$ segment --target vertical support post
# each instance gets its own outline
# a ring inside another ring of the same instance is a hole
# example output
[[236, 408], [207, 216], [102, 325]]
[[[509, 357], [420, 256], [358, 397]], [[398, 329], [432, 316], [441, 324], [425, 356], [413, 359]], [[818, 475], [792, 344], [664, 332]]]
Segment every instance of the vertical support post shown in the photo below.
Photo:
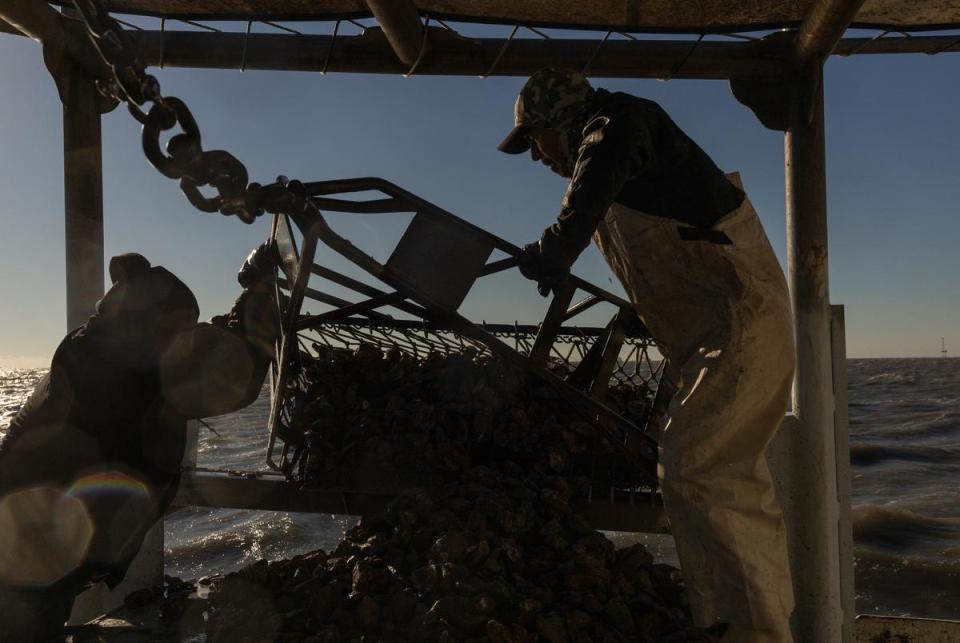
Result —
[[850, 462], [847, 363], [845, 335], [845, 311], [843, 305], [831, 305], [832, 366], [835, 407], [834, 417], [837, 471], [837, 491], [839, 503], [839, 518], [838, 525], [841, 604], [843, 615], [842, 643], [853, 643], [856, 638], [856, 621], [854, 563], [854, 550], [852, 528], [852, 484]]
[[790, 487], [786, 510], [791, 515], [791, 564], [796, 601], [794, 636], [796, 641], [841, 641], [843, 617], [840, 584], [838, 528], [837, 468], [832, 377], [828, 266], [824, 122], [822, 65], [817, 62], [799, 73], [791, 83], [789, 128], [785, 136], [786, 208], [788, 239], [788, 268], [796, 324], [797, 368], [794, 406], [799, 423], [790, 439]]
[[94, 311], [95, 305], [104, 293], [104, 252], [102, 180], [101, 121], [97, 92], [92, 81], [73, 71], [67, 83], [63, 108], [64, 160], [67, 328], [71, 330], [83, 324]]

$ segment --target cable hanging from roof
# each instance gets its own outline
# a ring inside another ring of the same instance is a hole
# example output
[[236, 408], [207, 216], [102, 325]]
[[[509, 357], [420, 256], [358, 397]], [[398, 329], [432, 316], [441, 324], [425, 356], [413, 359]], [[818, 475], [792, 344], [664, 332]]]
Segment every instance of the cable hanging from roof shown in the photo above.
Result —
[[249, 37], [251, 32], [252, 25], [252, 21], [248, 21], [246, 27], [241, 56], [240, 69], [241, 73], [245, 71], [246, 63], [246, 58], [248, 46]]
[[665, 78], [659, 79], [663, 82], [667, 82], [673, 79], [674, 76], [681, 71], [683, 67], [690, 58], [698, 46], [704, 39], [706, 34], [701, 33], [678, 63], [669, 73]]
[[335, 43], [337, 38], [341, 22], [340, 20], [337, 20], [332, 31], [332, 35], [325, 57], [323, 65], [320, 71], [321, 75], [325, 75], [327, 72], [333, 49]]
[[588, 76], [590, 66], [605, 44], [613, 32], [607, 31], [606, 33], [595, 49], [585, 63], [581, 72], [584, 76]]
[[422, 37], [419, 51], [416, 58], [408, 70], [403, 76], [405, 79], [411, 77], [421, 62], [426, 52], [427, 48], [429, 32], [430, 17], [428, 14], [422, 27]]
[[515, 35], [519, 29], [519, 25], [515, 25], [487, 71], [478, 75], [482, 79], [486, 79], [491, 75], [502, 58]]

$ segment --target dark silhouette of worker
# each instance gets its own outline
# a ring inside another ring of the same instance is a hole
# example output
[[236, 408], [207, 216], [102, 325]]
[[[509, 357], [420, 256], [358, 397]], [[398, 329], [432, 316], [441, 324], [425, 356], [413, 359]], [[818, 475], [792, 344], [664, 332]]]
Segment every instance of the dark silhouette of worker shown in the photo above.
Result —
[[112, 588], [121, 581], [148, 531], [168, 508], [176, 493], [185, 446], [187, 420], [232, 412], [257, 399], [272, 357], [279, 326], [274, 280], [277, 251], [269, 242], [252, 251], [237, 276], [244, 290], [228, 314], [198, 325], [199, 307], [190, 289], [172, 273], [135, 253], [113, 257], [108, 268], [113, 284], [87, 322], [67, 335], [57, 348], [48, 373], [14, 419], [0, 449], [0, 643], [47, 641], [58, 634], [69, 615], [74, 597], [92, 583], [103, 580]]

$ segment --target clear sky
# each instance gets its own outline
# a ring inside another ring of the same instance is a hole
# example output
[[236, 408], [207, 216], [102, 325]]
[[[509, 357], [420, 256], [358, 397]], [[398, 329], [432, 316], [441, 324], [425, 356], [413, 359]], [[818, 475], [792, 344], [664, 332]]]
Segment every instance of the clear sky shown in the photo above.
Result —
[[[205, 149], [226, 148], [245, 163], [252, 179], [267, 184], [280, 173], [303, 181], [379, 175], [518, 244], [534, 240], [555, 215], [566, 183], [526, 156], [501, 155], [495, 148], [512, 124], [512, 106], [522, 78], [458, 78], [154, 69], [165, 94], [185, 99], [201, 127]], [[826, 68], [827, 157], [832, 302], [846, 305], [848, 355], [854, 357], [937, 356], [941, 337], [960, 354], [960, 262], [958, 258], [960, 185], [960, 85], [956, 81], [960, 54], [832, 58]], [[65, 332], [61, 105], [35, 42], [0, 33], [0, 216], [3, 226], [0, 260], [0, 367], [45, 364]], [[267, 218], [249, 227], [235, 219], [195, 212], [172, 182], [150, 167], [141, 153], [138, 126], [122, 108], [103, 117], [106, 256], [135, 250], [176, 273], [196, 292], [204, 318], [227, 310], [238, 291], [234, 275], [247, 252], [268, 235]], [[718, 81], [628, 81], [593, 78], [594, 85], [639, 94], [658, 101], [725, 171], [738, 170], [781, 261], [785, 258], [782, 134], [764, 129], [749, 110], [734, 100], [727, 83]], [[500, 279], [471, 299], [463, 310], [468, 316], [489, 321], [539, 321], [544, 306], [531, 283], [518, 276]], [[401, 227], [369, 216], [334, 222], [352, 240], [384, 259]], [[579, 275], [619, 291], [597, 250], [590, 248], [574, 267]]]

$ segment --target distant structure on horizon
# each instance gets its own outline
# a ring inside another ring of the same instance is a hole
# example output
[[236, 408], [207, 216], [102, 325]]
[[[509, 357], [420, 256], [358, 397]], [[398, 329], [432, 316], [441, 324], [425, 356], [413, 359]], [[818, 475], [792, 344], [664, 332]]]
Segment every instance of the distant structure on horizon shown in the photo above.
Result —
[[948, 353], [946, 349], [945, 348], [945, 340], [942, 336], [941, 341], [941, 349], [940, 353], [942, 358], [946, 358]]

